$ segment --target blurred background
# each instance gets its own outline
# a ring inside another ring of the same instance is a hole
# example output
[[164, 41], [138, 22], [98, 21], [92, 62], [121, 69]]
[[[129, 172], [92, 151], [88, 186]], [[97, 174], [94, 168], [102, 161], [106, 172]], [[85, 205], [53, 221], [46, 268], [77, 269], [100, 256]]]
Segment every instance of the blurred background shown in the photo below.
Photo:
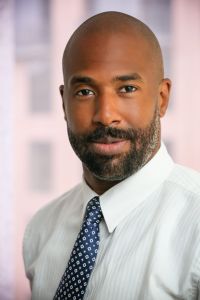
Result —
[[124, 12], [141, 19], [155, 32], [159, 40], [163, 51], [165, 63], [165, 76], [172, 78], [173, 84], [170, 106], [167, 115], [162, 122], [163, 130], [163, 139], [176, 162], [186, 165], [200, 171], [200, 140], [198, 133], [200, 126], [200, 95], [199, 91], [200, 81], [199, 77], [200, 63], [200, 0], [194, 0], [64, 0], [0, 0], [0, 154], [0, 300], [30, 300], [30, 293], [29, 286], [24, 273], [22, 257], [22, 240], [25, 227], [35, 211], [80, 181], [82, 173], [80, 163], [72, 151], [68, 142], [58, 87], [62, 82], [61, 63], [63, 49], [68, 39], [77, 26], [90, 16], [102, 11], [113, 10]]

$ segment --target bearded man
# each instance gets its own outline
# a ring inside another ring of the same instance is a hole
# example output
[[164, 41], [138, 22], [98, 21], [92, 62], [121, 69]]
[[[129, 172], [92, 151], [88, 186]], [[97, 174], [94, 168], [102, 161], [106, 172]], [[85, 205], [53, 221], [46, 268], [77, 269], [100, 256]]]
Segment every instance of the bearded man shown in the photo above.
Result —
[[167, 109], [171, 84], [170, 80], [164, 77], [162, 54], [157, 38], [147, 26], [136, 18], [117, 12], [104, 12], [89, 19], [76, 30], [66, 45], [63, 56], [63, 65], [64, 85], [59, 86], [69, 139], [73, 149], [82, 162], [83, 170], [83, 181], [41, 210], [33, 217], [26, 230], [24, 240], [24, 257], [26, 273], [31, 283], [33, 300], [65, 299], [104, 300], [141, 300], [200, 299], [200, 178], [199, 174], [174, 163], [161, 140], [160, 118], [164, 116]]

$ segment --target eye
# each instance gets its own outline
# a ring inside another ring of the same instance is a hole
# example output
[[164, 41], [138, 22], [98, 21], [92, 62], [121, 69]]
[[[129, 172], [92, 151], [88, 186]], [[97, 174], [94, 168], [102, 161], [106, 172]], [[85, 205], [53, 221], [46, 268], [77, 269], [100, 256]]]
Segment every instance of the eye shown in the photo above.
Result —
[[76, 95], [83, 97], [84, 96], [88, 96], [96, 94], [91, 90], [89, 89], [83, 89], [79, 90], [77, 93], [76, 91]]
[[138, 89], [134, 86], [129, 85], [125, 86], [124, 85], [121, 89], [120, 87], [120, 92], [123, 93], [131, 93], [136, 91]]

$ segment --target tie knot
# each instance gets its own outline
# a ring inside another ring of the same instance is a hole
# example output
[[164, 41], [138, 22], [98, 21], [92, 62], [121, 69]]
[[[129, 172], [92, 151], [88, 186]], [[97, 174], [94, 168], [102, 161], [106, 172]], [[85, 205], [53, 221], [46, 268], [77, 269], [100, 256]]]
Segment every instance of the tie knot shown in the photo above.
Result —
[[100, 223], [100, 222], [102, 218], [102, 213], [100, 204], [99, 199], [99, 197], [95, 196], [97, 197], [92, 198], [88, 203], [86, 209], [85, 219], [87, 223], [87, 225], [90, 225], [95, 224], [93, 225]]

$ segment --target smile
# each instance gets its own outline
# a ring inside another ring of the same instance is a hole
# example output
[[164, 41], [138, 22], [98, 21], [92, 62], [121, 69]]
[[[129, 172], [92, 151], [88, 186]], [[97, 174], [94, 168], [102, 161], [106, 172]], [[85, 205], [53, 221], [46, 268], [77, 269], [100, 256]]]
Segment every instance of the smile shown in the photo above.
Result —
[[93, 141], [89, 146], [91, 150], [97, 153], [104, 155], [116, 155], [125, 152], [129, 149], [130, 145], [130, 141], [129, 140], [125, 140], [113, 138], [111, 137], [106, 137], [108, 138], [104, 138], [97, 140], [99, 141]]

